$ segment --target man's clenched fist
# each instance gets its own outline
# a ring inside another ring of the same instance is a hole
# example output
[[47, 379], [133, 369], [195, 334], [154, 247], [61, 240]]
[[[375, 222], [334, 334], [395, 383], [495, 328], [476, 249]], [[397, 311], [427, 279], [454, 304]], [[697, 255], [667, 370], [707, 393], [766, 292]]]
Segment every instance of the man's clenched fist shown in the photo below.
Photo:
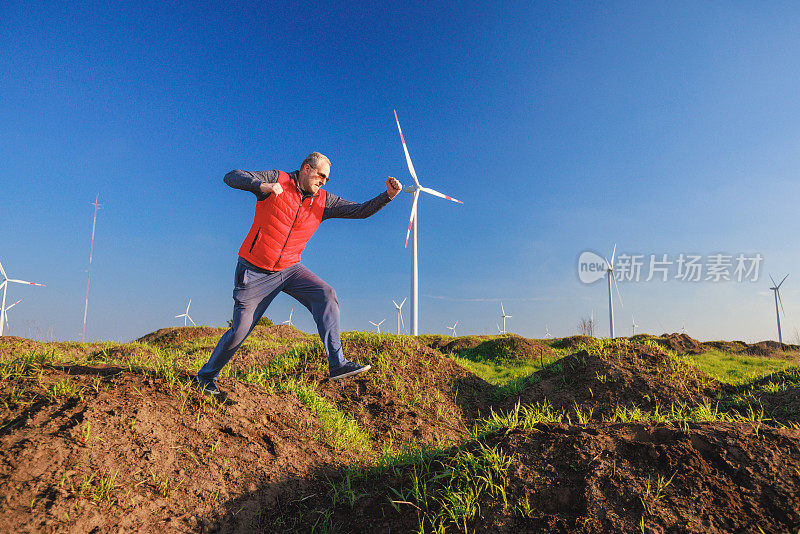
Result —
[[278, 183], [269, 183], [265, 182], [260, 185], [261, 191], [266, 194], [272, 193], [276, 195], [280, 195], [283, 191], [282, 186]]
[[391, 200], [402, 190], [402, 184], [396, 179], [392, 177], [388, 177], [386, 181], [387, 193]]

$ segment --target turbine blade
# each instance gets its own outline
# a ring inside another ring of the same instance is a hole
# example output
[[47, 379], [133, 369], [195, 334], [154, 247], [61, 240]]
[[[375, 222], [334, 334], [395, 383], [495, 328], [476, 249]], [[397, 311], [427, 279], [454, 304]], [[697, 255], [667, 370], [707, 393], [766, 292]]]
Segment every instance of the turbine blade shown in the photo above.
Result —
[[20, 302], [21, 302], [22, 299], [19, 299], [19, 300], [10, 305], [5, 308], [6, 312]]
[[784, 316], [786, 315], [785, 312], [782, 302], [782, 300], [780, 296], [780, 293], [777, 289], [776, 291], [776, 295], [777, 293], [779, 303], [781, 308], [781, 310]]
[[407, 299], [408, 298], [404, 298], [400, 305], [401, 309], [402, 307]]
[[392, 301], [396, 308], [399, 309], [400, 307], [392, 298]]
[[501, 313], [504, 317], [505, 315], [505, 313], [502, 301], [501, 302]]
[[3, 278], [6, 279], [8, 278], [4, 269], [1, 262], [0, 263], [0, 274], [2, 274]]
[[450, 197], [430, 188], [424, 187], [420, 187], [420, 190], [439, 197], [459, 203], [463, 203], [463, 202], [454, 198]]
[[405, 328], [404, 323], [403, 317], [401, 313], [400, 316], [401, 328], [403, 329]]
[[405, 244], [405, 247], [407, 247], [409, 237], [412, 225], [414, 222], [416, 214], [419, 191], [415, 191], [414, 196], [411, 213]]
[[789, 275], [790, 274], [787, 274], [778, 285], [777, 287], [779, 288], [785, 280]]
[[5, 281], [9, 282], [13, 282], [18, 283], [31, 285], [44, 287], [45, 285], [43, 284], [26, 281], [17, 279], [8, 279]]
[[411, 175], [414, 180], [415, 184], [419, 187], [420, 185], [407, 148], [397, 115], [396, 110], [394, 112], [404, 151], [408, 167]]
[[774, 287], [778, 286], [777, 285], [770, 273], [770, 275], [769, 276], [772, 282]]
[[612, 251], [611, 262], [611, 268], [613, 269], [614, 260], [615, 256], [616, 247], [616, 243], [615, 243]]
[[191, 317], [187, 315], [188, 320], [191, 321], [194, 326], [198, 326], [196, 324]]

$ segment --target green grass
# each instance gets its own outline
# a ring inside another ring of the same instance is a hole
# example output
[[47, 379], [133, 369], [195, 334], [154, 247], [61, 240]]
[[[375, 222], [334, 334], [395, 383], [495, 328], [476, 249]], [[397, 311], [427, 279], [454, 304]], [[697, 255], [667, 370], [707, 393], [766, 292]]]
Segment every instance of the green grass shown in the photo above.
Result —
[[318, 394], [312, 385], [300, 383], [290, 380], [280, 383], [281, 391], [292, 391], [302, 403], [306, 405], [317, 418], [321, 426], [325, 431], [324, 439], [335, 449], [344, 451], [351, 450], [363, 453], [371, 451], [370, 436], [366, 431], [362, 430], [354, 419], [338, 410], [335, 406], [326, 399]]
[[768, 375], [785, 370], [795, 365], [789, 361], [777, 359], [727, 353], [715, 349], [704, 353], [693, 355], [687, 355], [687, 359], [701, 371], [721, 382], [736, 386], [743, 385]]

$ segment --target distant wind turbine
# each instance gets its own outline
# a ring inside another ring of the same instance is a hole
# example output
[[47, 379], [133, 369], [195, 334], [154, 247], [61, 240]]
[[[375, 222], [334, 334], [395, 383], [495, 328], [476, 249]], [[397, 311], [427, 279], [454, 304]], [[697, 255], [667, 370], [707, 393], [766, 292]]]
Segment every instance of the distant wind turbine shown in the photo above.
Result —
[[380, 327], [383, 323], [385, 320], [385, 319], [377, 323], [370, 321], [369, 322], [375, 326], [376, 326], [377, 330], [378, 335], [379, 334], [381, 333], [380, 328]]
[[93, 252], [93, 245], [95, 233], [96, 219], [97, 211], [102, 205], [97, 202], [99, 198], [99, 194], [98, 192], [95, 202], [91, 204], [94, 205], [94, 212], [92, 229], [90, 251], [89, 262], [89, 266], [87, 270], [87, 280], [85, 304], [85, 308], [83, 320], [83, 327], [81, 339], [81, 342], [84, 342], [85, 338], [86, 323], [88, 308], [89, 289], [90, 281]]
[[392, 301], [398, 312], [398, 319], [397, 334], [400, 335], [401, 331], [401, 324], [404, 329], [404, 323], [402, 315], [402, 307], [407, 300], [405, 297], [402, 302], [398, 305], [393, 299]]
[[195, 322], [193, 321], [189, 315], [189, 308], [191, 303], [191, 299], [190, 298], [187, 306], [186, 311], [184, 314], [176, 315], [175, 318], [185, 317], [184, 318], [184, 325], [186, 328], [187, 324], [187, 319], [192, 322], [193, 326], [197, 326]]
[[432, 189], [421, 186], [412, 163], [410, 157], [399, 122], [396, 111], [394, 112], [398, 129], [400, 134], [408, 168], [415, 184], [402, 189], [408, 193], [413, 193], [413, 200], [410, 218], [405, 245], [407, 247], [409, 237], [413, 226], [412, 255], [411, 292], [411, 335], [418, 335], [419, 312], [418, 299], [418, 281], [417, 226], [417, 205], [420, 191], [425, 192], [449, 200], [459, 203], [464, 203], [459, 200], [450, 197]]
[[290, 314], [288, 320], [282, 322], [281, 324], [286, 324], [290, 326], [294, 326], [292, 320], [293, 310], [293, 306], [290, 311]]
[[507, 333], [506, 326], [506, 319], [509, 318], [513, 318], [505, 312], [502, 301], [501, 302], [501, 316], [503, 324], [502, 333], [505, 334]]
[[546, 323], [545, 334], [545, 338], [551, 338], [552, 336], [549, 331], [549, 327]]
[[15, 279], [10, 279], [7, 275], [1, 263], [0, 264], [0, 274], [4, 278], [0, 286], [3, 290], [2, 302], [0, 305], [0, 336], [3, 336], [4, 328], [6, 321], [5, 316], [6, 310], [11, 307], [10, 305], [7, 309], [5, 305], [8, 286], [10, 282], [45, 287], [44, 284]]
[[457, 337], [456, 334], [456, 327], [458, 323], [458, 321], [456, 321], [454, 325], [452, 327], [448, 326], [447, 328], [451, 330], [452, 331], [452, 335], [453, 337]]
[[622, 301], [613, 271], [613, 265], [615, 256], [616, 244], [615, 244], [612, 252], [611, 261], [606, 259], [607, 268], [608, 288], [609, 309], [610, 331], [610, 337], [614, 339], [614, 324], [613, 303], [613, 299], [611, 285], [612, 279], [616, 288], [618, 296], [620, 299], [620, 305], [622, 305]]
[[632, 313], [632, 335], [633, 337], [635, 335], [635, 331], [638, 326], [635, 322], [635, 319]]
[[780, 311], [783, 311], [785, 317], [785, 311], [783, 308], [782, 302], [779, 291], [781, 286], [789, 274], [788, 274], [780, 281], [782, 282], [776, 284], [774, 280], [770, 274], [770, 278], [774, 286], [769, 289], [775, 292], [775, 297], [776, 313], [778, 333], [779, 342], [782, 343], [782, 336], [780, 320], [780, 315], [778, 307], [780, 303]]
[[5, 308], [5, 322], [6, 326], [9, 330], [10, 333], [10, 325], [8, 321], [8, 310], [9, 310], [15, 306], [16, 304], [20, 303], [22, 299], [19, 299], [19, 300], [10, 305]]

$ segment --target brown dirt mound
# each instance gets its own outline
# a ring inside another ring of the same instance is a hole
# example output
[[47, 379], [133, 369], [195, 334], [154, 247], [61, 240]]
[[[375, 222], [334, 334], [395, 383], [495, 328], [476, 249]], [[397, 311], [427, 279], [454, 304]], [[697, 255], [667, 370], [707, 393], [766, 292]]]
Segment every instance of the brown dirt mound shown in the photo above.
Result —
[[493, 337], [479, 343], [469, 350], [487, 359], [492, 360], [502, 359], [507, 360], [538, 360], [542, 357], [548, 357], [553, 354], [553, 350], [547, 345], [539, 341], [525, 338], [512, 334], [498, 337]]
[[[220, 410], [201, 400], [197, 390], [170, 390], [163, 380], [143, 377], [120, 369], [73, 366], [63, 371], [48, 369], [44, 379], [48, 385], [67, 379], [82, 391], [77, 396], [49, 399], [39, 393], [14, 403], [14, 394], [7, 383], [0, 384], [0, 394], [5, 402], [0, 430], [0, 515], [6, 532], [39, 531], [108, 532], [126, 531], [173, 532], [202, 531], [209, 521], [224, 523], [233, 519], [249, 521], [265, 501], [306, 486], [301, 480], [338, 461], [358, 461], [349, 453], [336, 453], [313, 437], [321, 432], [316, 419], [293, 395], [271, 395], [262, 389], [237, 382], [226, 384], [235, 403]], [[233, 512], [225, 509], [221, 503], [262, 487]], [[103, 484], [110, 490], [104, 497]]]
[[583, 345], [588, 345], [596, 341], [596, 339], [588, 336], [578, 335], [559, 339], [552, 341], [552, 347], [560, 349], [564, 349], [571, 350]]
[[357, 422], [370, 433], [376, 445], [390, 440], [395, 444], [409, 443], [426, 444], [453, 441], [467, 435], [467, 426], [477, 414], [478, 410], [467, 397], [466, 385], [460, 391], [454, 391], [453, 383], [474, 376], [430, 347], [413, 343], [397, 344], [391, 339], [375, 342], [367, 338], [343, 339], [343, 348], [348, 359], [360, 363], [370, 363], [373, 369], [352, 380], [329, 380], [326, 359], [319, 343], [311, 348], [302, 358], [297, 375], [317, 385], [317, 390], [342, 411], [354, 417]]
[[675, 359], [659, 349], [646, 345], [631, 343], [607, 348], [599, 352], [583, 350], [561, 359], [531, 377], [532, 385], [526, 388], [519, 397], [510, 399], [513, 403], [520, 399], [523, 404], [548, 401], [555, 407], [570, 410], [577, 404], [583, 411], [592, 409], [595, 417], [612, 415], [617, 406], [653, 410], [657, 405], [664, 409], [673, 405], [688, 404], [693, 405], [716, 396], [725, 386], [685, 363]]
[[224, 328], [214, 328], [206, 326], [199, 326], [197, 327], [175, 327], [163, 328], [137, 339], [137, 341], [160, 347], [176, 347], [186, 342], [199, 338], [214, 336], [220, 336], [228, 329]]
[[[588, 533], [627, 532], [739, 533], [744, 532], [795, 532], [800, 524], [800, 478], [796, 466], [800, 465], [800, 430], [763, 428], [757, 431], [749, 424], [704, 424], [683, 428], [637, 424], [610, 424], [579, 426], [537, 424], [533, 429], [498, 433], [484, 438], [485, 444], [512, 458], [506, 478], [501, 482], [505, 493], [482, 493], [476, 503], [480, 513], [457, 529], [480, 532], [584, 532]], [[327, 512], [337, 532], [416, 532], [426, 504], [413, 498], [412, 467], [403, 467], [388, 474], [377, 472], [357, 481], [354, 488], [355, 502], [334, 505], [331, 492], [318, 492], [300, 503], [281, 498], [277, 506], [264, 511], [266, 515], [258, 527], [274, 533], [273, 520], [281, 521], [284, 530], [306, 531]], [[409, 500], [399, 499], [391, 488], [412, 496]], [[461, 448], [475, 451], [476, 441]], [[444, 454], [445, 458], [456, 454], [455, 449]]]
[[743, 352], [744, 352], [750, 355], [774, 357], [788, 353], [796, 353], [800, 347], [769, 340], [767, 341], [763, 341], [748, 345]]
[[439, 349], [443, 352], [456, 353], [465, 350], [473, 349], [490, 339], [490, 336], [482, 335], [480, 336], [464, 336], [453, 339], [451, 338], [448, 342], [446, 337], [445, 339], [446, 343]]
[[742, 341], [712, 341], [708, 342], [703, 342], [702, 345], [705, 350], [716, 350], [733, 353], [739, 352], [747, 348], [747, 344]]
[[308, 337], [314, 337], [298, 329], [294, 326], [282, 324], [265, 327], [257, 327], [251, 334], [251, 336], [260, 337], [271, 337], [283, 339], [296, 339]]
[[663, 334], [657, 338], [650, 338], [663, 347], [679, 354], [697, 354], [703, 352], [702, 344], [698, 341], [685, 334], [674, 333], [672, 334]]

